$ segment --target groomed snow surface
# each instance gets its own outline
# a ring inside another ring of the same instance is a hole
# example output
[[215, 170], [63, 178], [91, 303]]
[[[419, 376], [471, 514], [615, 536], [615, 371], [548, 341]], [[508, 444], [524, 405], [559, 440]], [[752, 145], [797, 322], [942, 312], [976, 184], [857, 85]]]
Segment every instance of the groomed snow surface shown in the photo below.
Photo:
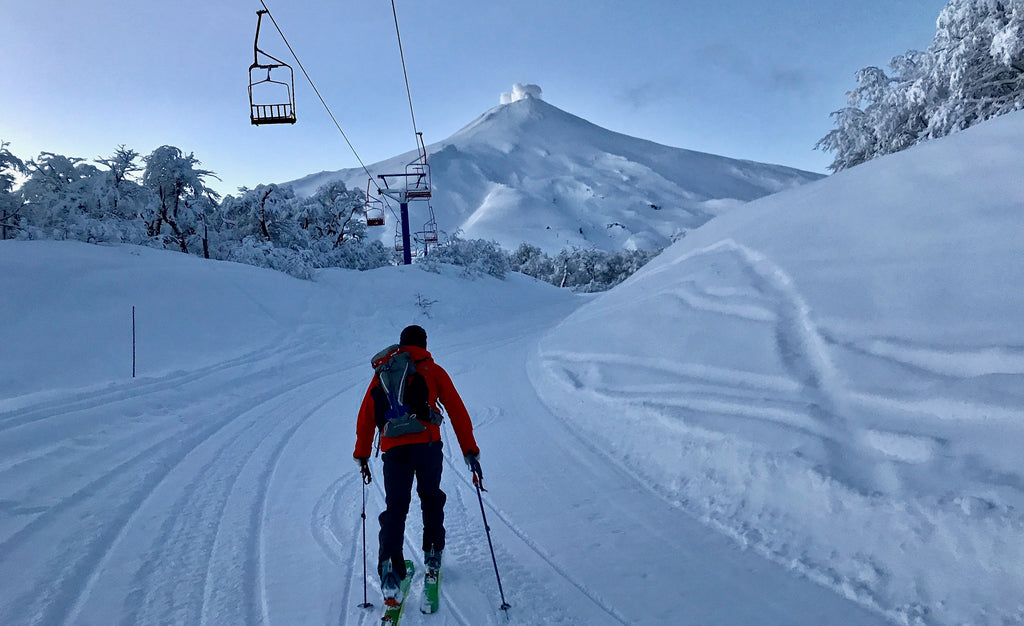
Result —
[[[503, 614], [477, 497], [450, 430], [445, 429], [448, 545], [440, 613], [423, 617], [410, 606], [404, 624], [962, 624], [1024, 623], [1024, 487], [1019, 452], [1024, 441], [1024, 186], [1020, 182], [1024, 116], [1017, 114], [740, 207], [691, 232], [627, 282], [604, 295], [578, 296], [514, 274], [503, 281], [401, 267], [364, 272], [326, 271], [309, 283], [264, 270], [154, 250], [63, 242], [0, 241], [0, 624], [375, 624], [381, 605], [372, 565], [382, 493], [379, 479], [363, 491], [352, 456], [355, 411], [371, 375], [368, 358], [412, 322], [427, 328], [430, 350], [452, 375], [474, 419], [488, 491], [483, 496], [510, 614]], [[361, 506], [366, 499], [370, 612], [356, 606], [364, 600]], [[407, 557], [421, 559], [416, 505], [407, 530]], [[135, 310], [137, 378], [132, 378], [132, 306]]]

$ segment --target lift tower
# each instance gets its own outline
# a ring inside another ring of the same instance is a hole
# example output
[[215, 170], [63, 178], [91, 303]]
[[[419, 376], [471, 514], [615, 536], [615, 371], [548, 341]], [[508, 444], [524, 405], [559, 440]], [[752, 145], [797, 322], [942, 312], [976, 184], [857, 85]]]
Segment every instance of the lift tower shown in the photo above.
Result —
[[[421, 131], [417, 132], [418, 154], [417, 159], [407, 164], [405, 173], [387, 174], [379, 174], [378, 178], [383, 182], [383, 188], [378, 189], [379, 193], [387, 196], [398, 202], [400, 207], [401, 227], [401, 247], [403, 254], [403, 262], [406, 266], [412, 263], [411, 239], [409, 213], [409, 201], [423, 201], [428, 202], [428, 210], [431, 195], [430, 178], [430, 170], [426, 158], [426, 152]], [[392, 187], [389, 181], [393, 181], [396, 186]], [[436, 230], [433, 239], [436, 241]], [[431, 209], [431, 223], [433, 213]]]

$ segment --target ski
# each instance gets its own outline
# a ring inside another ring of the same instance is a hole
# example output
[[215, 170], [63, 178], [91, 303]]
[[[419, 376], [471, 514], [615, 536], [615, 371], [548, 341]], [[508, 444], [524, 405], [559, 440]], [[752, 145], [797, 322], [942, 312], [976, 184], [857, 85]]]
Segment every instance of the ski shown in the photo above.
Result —
[[424, 580], [424, 592], [421, 605], [421, 612], [425, 614], [431, 614], [437, 612], [439, 605], [440, 568], [427, 568]]
[[381, 625], [397, 626], [401, 618], [409, 591], [414, 572], [414, 563], [406, 559], [405, 563], [407, 571], [405, 578], [403, 578], [400, 584], [401, 594], [401, 601], [391, 606], [385, 602], [385, 612], [381, 619]]

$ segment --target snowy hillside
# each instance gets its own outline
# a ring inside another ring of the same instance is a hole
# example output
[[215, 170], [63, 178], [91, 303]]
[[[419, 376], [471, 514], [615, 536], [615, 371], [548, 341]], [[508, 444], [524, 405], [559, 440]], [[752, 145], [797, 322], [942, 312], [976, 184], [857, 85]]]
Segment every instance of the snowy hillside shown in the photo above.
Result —
[[[329, 270], [310, 283], [255, 268], [144, 248], [92, 246], [78, 242], [0, 242], [0, 306], [6, 323], [0, 327], [0, 535], [0, 624], [377, 624], [381, 603], [377, 581], [371, 577], [365, 590], [376, 609], [362, 609], [361, 484], [352, 456], [355, 413], [371, 374], [368, 357], [396, 339], [402, 326], [415, 321], [428, 328], [430, 349], [453, 376], [474, 419], [488, 491], [484, 499], [510, 615], [503, 614], [475, 491], [459, 455], [450, 453], [444, 476], [448, 537], [440, 614], [427, 617], [411, 610], [402, 624], [613, 624], [640, 623], [821, 624], [837, 616], [850, 623], [881, 623], [874, 615], [827, 589], [728, 541], [661, 497], [659, 483], [648, 483], [575, 434], [543, 406], [526, 378], [526, 363], [540, 336], [589, 299], [521, 276], [471, 281], [455, 270], [434, 274], [409, 266], [363, 272]], [[376, 517], [384, 504], [379, 479], [366, 489], [369, 554], [376, 553]], [[131, 379], [131, 304], [136, 306], [139, 377]], [[418, 560], [419, 525], [414, 505], [407, 537], [407, 556]], [[445, 428], [446, 450], [454, 447], [453, 435]]]
[[[722, 211], [759, 197], [817, 179], [820, 175], [781, 166], [737, 160], [670, 147], [608, 131], [532, 96], [495, 107], [454, 135], [427, 147], [433, 182], [432, 206], [440, 229], [450, 233], [462, 228], [465, 237], [495, 240], [510, 250], [527, 241], [552, 254], [571, 246], [608, 250], [660, 248]], [[351, 188], [366, 189], [367, 175], [362, 169], [318, 173], [290, 183], [299, 195], [308, 195], [329, 181], [341, 179]], [[405, 172], [405, 165], [417, 156], [412, 152], [368, 167], [372, 174]], [[389, 244], [393, 242], [395, 221], [390, 215], [381, 236]], [[414, 202], [411, 206], [414, 227], [427, 219]]]
[[[0, 241], [0, 559], [0, 624], [378, 624], [379, 588], [372, 575], [365, 589], [376, 610], [363, 610], [361, 506], [366, 495], [368, 553], [376, 552], [376, 517], [384, 503], [379, 479], [363, 492], [352, 456], [355, 411], [370, 379], [369, 357], [412, 322], [426, 326], [433, 355], [450, 371], [474, 419], [488, 491], [483, 497], [510, 614], [503, 615], [476, 494], [446, 426], [447, 547], [440, 614], [408, 613], [402, 624], [875, 624], [1007, 624], [1024, 622], [1024, 484], [1018, 451], [1024, 446], [1024, 241], [1022, 237], [1024, 114], [1014, 114], [735, 209], [698, 228], [617, 288], [597, 296], [578, 295], [520, 276], [471, 280], [454, 268], [391, 267], [365, 272], [328, 270], [307, 282], [256, 268], [145, 248], [46, 241]], [[407, 536], [407, 556], [418, 560], [419, 527], [414, 505]], [[138, 378], [131, 378], [131, 306], [135, 309]]]
[[750, 204], [710, 222], [661, 255], [623, 285], [577, 311], [545, 338], [532, 377], [553, 410], [659, 487], [659, 492], [742, 542], [878, 606], [900, 622], [995, 624], [1024, 622], [1024, 242], [1024, 187], [1019, 166], [1024, 153], [1024, 114], [1018, 113]]

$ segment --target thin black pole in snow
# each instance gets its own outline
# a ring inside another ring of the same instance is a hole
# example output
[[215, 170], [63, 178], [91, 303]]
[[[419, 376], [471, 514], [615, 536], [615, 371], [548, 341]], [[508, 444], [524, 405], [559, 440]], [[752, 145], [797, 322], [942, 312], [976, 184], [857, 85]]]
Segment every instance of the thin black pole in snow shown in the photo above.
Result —
[[363, 487], [362, 488], [362, 510], [361, 514], [362, 522], [363, 577], [364, 602], [358, 606], [361, 608], [372, 608], [374, 605], [367, 600], [367, 581], [366, 558], [366, 479], [362, 478]]
[[132, 309], [132, 378], [136, 378], [136, 332], [135, 311], [135, 307], [133, 304]]
[[490, 532], [490, 528], [487, 522], [485, 511], [482, 499], [482, 489], [481, 484], [482, 480], [474, 470], [473, 477], [473, 482], [476, 488], [477, 493], [486, 533], [489, 547], [496, 576], [500, 596], [502, 603], [500, 607], [502, 611], [506, 611], [506, 618], [508, 615], [507, 611], [511, 608], [510, 604], [506, 602], [499, 573]]

